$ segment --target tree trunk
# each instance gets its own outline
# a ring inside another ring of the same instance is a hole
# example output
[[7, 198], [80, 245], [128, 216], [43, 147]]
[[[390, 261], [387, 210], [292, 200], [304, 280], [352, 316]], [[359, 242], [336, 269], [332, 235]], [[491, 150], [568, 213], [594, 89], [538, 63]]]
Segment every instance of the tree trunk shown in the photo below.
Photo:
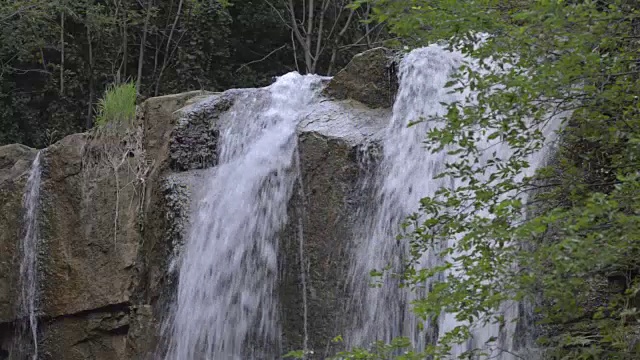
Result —
[[170, 55], [169, 51], [170, 49], [171, 41], [179, 19], [183, 4], [184, 0], [180, 0], [178, 4], [177, 12], [172, 25], [167, 42], [165, 50], [165, 54], [158, 78], [156, 80], [155, 88], [154, 92], [154, 96], [158, 96], [161, 80], [163, 73], [166, 68]]
[[61, 97], [64, 92], [64, 76], [65, 54], [65, 43], [64, 39], [65, 19], [64, 8], [61, 13], [61, 19], [60, 36], [61, 50], [60, 55], [61, 53], [60, 68], [60, 90], [59, 90]]
[[150, 20], [151, 10], [151, 0], [148, 0], [146, 6], [146, 12], [144, 24], [143, 29], [142, 37], [139, 49], [139, 54], [137, 74], [136, 81], [136, 90], [138, 94], [140, 94], [140, 90], [142, 78], [142, 74], [144, 61], [144, 54], [147, 36], [148, 28]]
[[295, 8], [294, 10], [293, 0], [289, 0], [287, 4], [291, 24], [290, 26], [297, 40], [301, 46], [304, 53], [305, 69], [308, 73], [311, 64], [311, 60], [310, 53], [311, 50], [307, 43], [307, 38], [303, 37], [300, 31], [300, 26], [297, 21], [295, 14]]
[[291, 33], [291, 39], [293, 51], [294, 60], [297, 72], [300, 73], [300, 69], [297, 57], [297, 53], [296, 42], [294, 38], [294, 34], [292, 30]]
[[87, 28], [88, 49], [89, 63], [89, 93], [87, 109], [87, 113], [85, 123], [85, 128], [90, 129], [93, 125], [93, 103], [95, 87], [94, 72], [94, 64], [92, 42], [91, 31]]
[[127, 9], [125, 8], [123, 12], [123, 25], [122, 23], [123, 33], [122, 39], [123, 45], [123, 61], [122, 59], [123, 68], [122, 75], [123, 81], [126, 81], [127, 67], [128, 54], [127, 31], [127, 21], [128, 23], [127, 14]]
[[314, 21], [314, 0], [309, 0], [308, 9], [308, 20], [307, 26], [306, 37], [305, 42], [306, 40], [305, 49], [306, 49], [305, 56], [305, 60], [307, 67], [307, 73], [315, 73], [315, 68], [314, 63], [311, 51], [312, 41], [312, 37]]
[[366, 37], [367, 49], [371, 49], [372, 45], [371, 39], [370, 36], [370, 26], [369, 21], [368, 21], [371, 10], [371, 4], [367, 3], [367, 7], [364, 16], [365, 35]]
[[324, 34], [323, 34], [325, 18], [325, 14], [331, 1], [327, 0], [323, 0], [321, 7], [321, 11], [319, 19], [318, 31], [316, 40], [316, 44], [313, 62], [312, 67], [313, 68], [312, 72], [315, 73], [317, 68], [318, 61], [323, 50], [322, 42]]
[[339, 48], [340, 41], [343, 36], [348, 29], [353, 18], [354, 12], [356, 11], [352, 9], [349, 15], [345, 24], [339, 33], [335, 37], [330, 60], [329, 67], [327, 72], [327, 76], [331, 76], [332, 71], [336, 61]]

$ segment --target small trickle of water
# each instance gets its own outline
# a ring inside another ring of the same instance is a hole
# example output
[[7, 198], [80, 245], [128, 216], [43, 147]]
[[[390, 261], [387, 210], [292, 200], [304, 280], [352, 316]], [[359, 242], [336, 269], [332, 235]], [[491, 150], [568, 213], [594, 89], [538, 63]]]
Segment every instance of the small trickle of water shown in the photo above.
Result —
[[298, 196], [301, 202], [298, 206], [298, 212], [297, 217], [298, 221], [297, 226], [298, 254], [300, 265], [300, 280], [302, 287], [303, 326], [303, 351], [308, 351], [309, 332], [308, 331], [308, 300], [307, 296], [308, 292], [307, 288], [308, 268], [305, 254], [304, 223], [306, 216], [306, 202], [304, 184], [300, 161], [300, 156], [299, 151], [295, 153], [296, 176], [298, 180]]
[[[388, 341], [399, 336], [408, 336], [418, 349], [423, 349], [427, 342], [435, 341], [439, 336], [459, 325], [452, 314], [442, 315], [437, 323], [429, 324], [421, 331], [416, 318], [411, 312], [410, 302], [421, 294], [398, 288], [399, 280], [387, 275], [383, 278], [379, 287], [370, 287], [371, 279], [367, 276], [372, 269], [380, 270], [389, 265], [394, 273], [402, 272], [402, 262], [406, 257], [407, 249], [404, 241], [398, 242], [394, 240], [405, 217], [418, 210], [419, 200], [426, 196], [431, 196], [441, 187], [453, 188], [462, 185], [457, 179], [434, 177], [444, 170], [445, 163], [457, 161], [444, 151], [433, 154], [424, 148], [423, 141], [429, 129], [439, 125], [437, 121], [427, 121], [408, 128], [409, 123], [422, 118], [446, 114], [446, 105], [455, 101], [464, 101], [469, 92], [453, 93], [444, 87], [451, 75], [465, 59], [460, 53], [448, 51], [436, 45], [411, 51], [401, 62], [399, 72], [400, 86], [393, 109], [392, 120], [384, 137], [383, 145], [383, 155], [378, 168], [365, 183], [372, 184], [374, 195], [372, 203], [373, 210], [363, 214], [360, 224], [355, 230], [355, 246], [350, 274], [352, 285], [354, 317], [354, 330], [347, 342], [352, 346], [366, 346], [376, 340]], [[514, 326], [508, 326], [502, 330], [495, 324], [473, 330], [473, 339], [468, 345], [482, 347], [489, 338], [502, 336], [507, 339], [513, 336]], [[505, 158], [512, 154], [507, 144], [487, 142], [478, 145], [495, 151], [498, 157]], [[429, 252], [420, 258], [420, 267], [434, 267], [441, 260]], [[530, 160], [532, 172], [542, 164], [547, 152], [543, 151]], [[514, 319], [517, 314], [514, 310], [515, 306], [505, 310], [506, 321]], [[452, 355], [458, 355], [469, 349], [465, 344], [453, 349]], [[494, 358], [509, 359], [509, 354], [494, 354]], [[507, 350], [511, 344], [503, 344]]]
[[290, 73], [281, 77], [267, 89], [243, 90], [235, 101], [235, 105], [220, 118], [219, 165], [209, 170], [208, 179], [202, 190], [192, 217], [192, 226], [181, 258], [177, 298], [169, 328], [170, 343], [166, 359], [270, 359], [279, 357], [280, 327], [275, 289], [277, 277], [278, 232], [287, 221], [287, 207], [296, 179], [294, 156], [297, 144], [295, 130], [308, 104], [314, 99], [322, 78], [315, 76], [302, 76], [296, 73]]
[[23, 198], [24, 221], [23, 234], [21, 245], [20, 282], [21, 287], [20, 306], [20, 316], [25, 322], [25, 332], [29, 332], [33, 348], [33, 352], [32, 359], [36, 360], [38, 357], [38, 343], [37, 336], [38, 328], [37, 317], [38, 295], [39, 286], [38, 277], [38, 247], [40, 238], [39, 229], [39, 210], [41, 179], [41, 169], [40, 160], [41, 154], [39, 151], [32, 163]]

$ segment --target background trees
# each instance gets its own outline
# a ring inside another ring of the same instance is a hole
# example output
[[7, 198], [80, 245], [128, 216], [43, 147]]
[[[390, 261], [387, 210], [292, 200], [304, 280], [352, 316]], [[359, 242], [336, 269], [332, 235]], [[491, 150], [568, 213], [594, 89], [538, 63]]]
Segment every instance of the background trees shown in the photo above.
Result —
[[[147, 97], [198, 89], [218, 91], [233, 87], [261, 86], [270, 83], [273, 77], [293, 70], [326, 74], [343, 67], [353, 54], [380, 43], [383, 27], [361, 22], [369, 16], [362, 10], [347, 9], [348, 0], [249, 0], [245, 1], [189, 0], [0, 0], [0, 143], [21, 142], [31, 146], [43, 147], [69, 133], [80, 131], [92, 127], [96, 102], [108, 84], [134, 81], [141, 100]], [[303, 31], [303, 43], [295, 34], [294, 29]], [[313, 48], [302, 46], [310, 39]], [[313, 12], [312, 19], [301, 15]]]
[[373, 23], [371, 16], [371, 5], [358, 6], [351, 0], [302, 0], [298, 1], [288, 0], [282, 2], [282, 9], [277, 8], [273, 3], [266, 0], [282, 22], [291, 32], [292, 46], [299, 49], [301, 55], [299, 62], [296, 56], [296, 69], [311, 73], [319, 72], [330, 75], [340, 65], [345, 62], [344, 56], [351, 57], [355, 49], [364, 49], [379, 45], [385, 40], [382, 22]]

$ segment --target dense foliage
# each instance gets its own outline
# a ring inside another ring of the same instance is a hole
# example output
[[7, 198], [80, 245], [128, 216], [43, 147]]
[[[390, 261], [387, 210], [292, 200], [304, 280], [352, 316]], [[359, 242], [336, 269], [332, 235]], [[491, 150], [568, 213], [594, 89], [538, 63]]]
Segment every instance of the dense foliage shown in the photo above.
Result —
[[[638, 314], [640, 277], [640, 186], [638, 169], [640, 157], [639, 68], [640, 3], [629, 0], [590, 1], [537, 0], [525, 1], [477, 0], [392, 1], [378, 0], [375, 12], [378, 21], [387, 21], [392, 31], [416, 47], [445, 39], [450, 47], [478, 60], [479, 66], [463, 66], [450, 84], [452, 91], [475, 90], [476, 98], [449, 104], [447, 113], [429, 120], [441, 123], [425, 136], [428, 149], [458, 155], [457, 160], [448, 164], [442, 175], [459, 179], [460, 187], [440, 189], [435, 196], [422, 199], [420, 212], [408, 219], [406, 236], [414, 256], [404, 274], [407, 286], [418, 287], [430, 282], [430, 293], [412, 304], [414, 312], [424, 320], [436, 319], [445, 312], [455, 313], [461, 324], [427, 347], [425, 354], [444, 359], [454, 344], [467, 341], [472, 326], [490, 322], [506, 325], [502, 310], [513, 300], [534, 308], [534, 318], [528, 327], [536, 330], [536, 341], [545, 348], [543, 359], [634, 359], [640, 357]], [[546, 138], [541, 126], [549, 123], [552, 114], [569, 113], [560, 133], [560, 146], [551, 163], [534, 176], [525, 176], [530, 166], [529, 156], [540, 150]], [[441, 254], [442, 267], [423, 269], [416, 262], [426, 250]], [[513, 152], [505, 159], [483, 147], [486, 138], [507, 143]], [[376, 351], [356, 349], [340, 357], [359, 359], [389, 358]], [[484, 357], [477, 348], [462, 356], [471, 358]], [[402, 342], [395, 348], [410, 348]], [[414, 358], [408, 353], [399, 358]], [[498, 341], [488, 346], [499, 347]]]
[[[353, 54], [379, 43], [382, 28], [363, 21], [370, 13], [365, 9], [353, 10], [346, 7], [351, 0], [246, 0], [241, 1], [187, 0], [0, 0], [0, 144], [19, 142], [32, 146], [43, 147], [70, 133], [90, 129], [95, 121], [97, 100], [108, 85], [134, 81], [140, 100], [153, 96], [199, 89], [218, 91], [233, 87], [261, 86], [270, 83], [273, 77], [293, 70], [327, 73], [343, 67]], [[294, 29], [300, 27], [304, 38], [294, 39]], [[310, 7], [315, 10], [312, 24], [308, 27]], [[305, 56], [313, 63], [313, 68], [304, 64]]]

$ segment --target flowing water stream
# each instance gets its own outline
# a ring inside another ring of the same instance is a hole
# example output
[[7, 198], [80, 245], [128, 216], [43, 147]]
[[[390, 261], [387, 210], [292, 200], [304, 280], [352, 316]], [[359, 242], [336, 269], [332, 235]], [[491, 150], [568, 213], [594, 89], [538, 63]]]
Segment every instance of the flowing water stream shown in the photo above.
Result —
[[29, 337], [28, 342], [31, 343], [32, 351], [32, 359], [38, 359], [38, 340], [37, 335], [38, 331], [37, 314], [39, 282], [38, 281], [38, 247], [40, 239], [39, 228], [39, 210], [41, 179], [41, 152], [38, 152], [32, 163], [24, 194], [23, 201], [24, 220], [23, 225], [23, 236], [21, 244], [20, 281], [20, 304], [19, 313], [23, 321], [22, 337], [19, 341], [18, 347], [28, 340], [24, 339], [25, 335]]
[[[281, 355], [278, 304], [276, 297], [278, 246], [277, 234], [287, 222], [287, 205], [300, 172], [296, 147], [296, 128], [308, 105], [317, 100], [322, 78], [289, 73], [265, 89], [240, 91], [234, 106], [219, 118], [219, 165], [210, 169], [192, 214], [192, 224], [180, 261], [177, 297], [168, 326], [170, 342], [166, 359], [273, 359]], [[458, 324], [452, 315], [442, 316], [439, 321], [421, 330], [410, 311], [410, 300], [419, 295], [398, 288], [398, 281], [387, 277], [380, 288], [370, 288], [368, 274], [371, 269], [381, 269], [391, 261], [398, 271], [407, 250], [402, 243], [394, 240], [405, 217], [418, 209], [420, 198], [433, 194], [438, 188], [459, 185], [454, 179], [433, 179], [450, 159], [446, 152], [432, 154], [423, 148], [424, 134], [438, 123], [426, 122], [407, 128], [408, 123], [430, 115], [443, 114], [446, 103], [463, 99], [466, 94], [450, 93], [444, 87], [451, 74], [464, 60], [462, 55], [435, 45], [413, 51], [402, 60], [399, 71], [400, 85], [391, 120], [382, 141], [383, 155], [376, 170], [363, 182], [372, 186], [374, 200], [367, 211], [363, 211], [354, 232], [353, 253], [349, 278], [351, 283], [353, 331], [345, 334], [349, 345], [366, 345], [376, 340], [389, 341], [396, 336], [409, 336], [417, 347], [421, 348]], [[494, 324], [473, 330], [473, 341], [453, 350], [458, 355], [470, 346], [480, 346], [491, 337], [500, 337], [504, 347], [508, 349], [515, 330], [512, 325], [501, 329]], [[547, 155], [547, 149], [531, 158], [531, 172], [542, 164]], [[485, 143], [500, 156], [508, 156], [511, 150], [506, 145]], [[421, 266], [433, 266], [438, 260], [428, 252], [421, 259]], [[515, 307], [504, 308], [507, 320], [516, 317]], [[307, 302], [306, 279], [302, 273], [303, 303]], [[302, 258], [304, 250], [303, 240], [299, 239]], [[505, 360], [510, 356], [495, 354]], [[546, 131], [551, 135], [553, 124]], [[305, 307], [305, 328], [308, 320]]]
[[445, 183], [445, 179], [433, 180], [433, 176], [443, 169], [444, 154], [429, 154], [422, 145], [429, 124], [425, 123], [412, 127], [406, 125], [424, 116], [443, 112], [444, 108], [441, 102], [446, 103], [460, 99], [458, 94], [448, 94], [444, 86], [450, 74], [462, 62], [462, 56], [432, 47], [415, 50], [404, 58], [399, 68], [400, 86], [394, 105], [392, 118], [383, 138], [383, 153], [380, 163], [368, 183], [372, 184], [374, 193], [373, 210], [363, 215], [356, 230], [356, 245], [352, 260], [351, 273], [355, 318], [355, 329], [349, 340], [350, 345], [364, 345], [377, 340], [389, 341], [398, 336], [411, 336], [414, 342], [420, 344], [422, 337], [414, 329], [416, 325], [412, 318], [408, 307], [409, 293], [398, 288], [399, 282], [395, 279], [388, 277], [384, 280], [384, 285], [378, 288], [369, 287], [371, 281], [366, 275], [373, 269], [380, 270], [392, 262], [394, 272], [399, 272], [406, 250], [402, 243], [393, 240], [400, 230], [400, 225], [406, 216], [417, 209], [420, 199]]
[[243, 90], [235, 104], [220, 120], [219, 165], [210, 170], [192, 219], [192, 227], [185, 246], [180, 267], [178, 291], [171, 328], [171, 342], [166, 359], [272, 359], [280, 355], [279, 337], [280, 333], [276, 295], [278, 243], [277, 233], [287, 221], [287, 206], [296, 180], [295, 157], [297, 142], [295, 130], [308, 104], [312, 101], [320, 87], [321, 77], [290, 73], [281, 77], [267, 89]]
[[[443, 151], [434, 154], [426, 150], [423, 145], [425, 135], [429, 129], [439, 125], [434, 121], [427, 121], [408, 128], [409, 123], [426, 117], [446, 114], [446, 104], [456, 101], [464, 101], [469, 92], [451, 93], [444, 87], [450, 76], [465, 59], [460, 53], [448, 51], [442, 47], [434, 45], [412, 51], [402, 60], [399, 71], [400, 87], [394, 104], [391, 122], [383, 138], [383, 155], [377, 169], [365, 183], [372, 184], [374, 193], [373, 210], [362, 214], [358, 227], [354, 230], [356, 243], [351, 269], [352, 292], [354, 315], [354, 330], [347, 341], [351, 346], [366, 345], [378, 340], [388, 341], [399, 336], [408, 336], [418, 349], [423, 349], [427, 342], [436, 340], [439, 336], [459, 325], [453, 313], [441, 316], [438, 322], [429, 324], [421, 331], [416, 318], [410, 313], [410, 301], [421, 294], [398, 288], [399, 281], [387, 275], [381, 280], [380, 287], [370, 287], [371, 279], [366, 276], [372, 268], [380, 270], [390, 265], [393, 272], [401, 271], [402, 259], [406, 257], [407, 249], [404, 243], [393, 240], [400, 231], [400, 224], [405, 217], [418, 210], [419, 200], [426, 196], [431, 196], [441, 187], [452, 188], [463, 185], [456, 179], [434, 177], [444, 170], [445, 163], [457, 160]], [[503, 328], [490, 324], [474, 329], [470, 341], [453, 349], [452, 358], [471, 348], [482, 348], [490, 338], [499, 339], [501, 349], [511, 349], [515, 330], [515, 323], [509, 321], [517, 317], [517, 304], [511, 304], [503, 309], [507, 325]], [[496, 140], [492, 142], [487, 140], [479, 144], [479, 148], [491, 148], [481, 157], [480, 162], [486, 162], [494, 150], [499, 158], [508, 158], [512, 151], [509, 146]], [[530, 175], [545, 162], [550, 150], [548, 146], [529, 159], [531, 166], [526, 175]], [[421, 257], [419, 266], [432, 267], [442, 261], [427, 252]], [[552, 121], [544, 130], [550, 140], [560, 121]], [[512, 359], [512, 354], [496, 351], [491, 354], [494, 359]]]

